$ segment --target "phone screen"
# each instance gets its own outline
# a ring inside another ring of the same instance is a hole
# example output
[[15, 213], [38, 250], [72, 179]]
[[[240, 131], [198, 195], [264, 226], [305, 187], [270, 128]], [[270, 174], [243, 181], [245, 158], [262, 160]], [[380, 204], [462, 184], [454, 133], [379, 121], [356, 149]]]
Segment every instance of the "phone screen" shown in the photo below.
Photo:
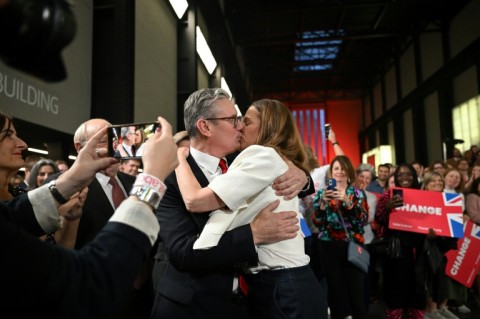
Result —
[[144, 144], [160, 127], [159, 122], [150, 122], [146, 123], [134, 123], [115, 125], [111, 126], [108, 130], [108, 156], [120, 159], [141, 159], [143, 154]]
[[331, 124], [327, 123], [324, 128], [325, 128], [325, 137], [327, 140], [329, 135], [330, 129], [330, 125]]
[[332, 178], [328, 178], [326, 183], [327, 185], [327, 190], [335, 190], [336, 188], [336, 180]]

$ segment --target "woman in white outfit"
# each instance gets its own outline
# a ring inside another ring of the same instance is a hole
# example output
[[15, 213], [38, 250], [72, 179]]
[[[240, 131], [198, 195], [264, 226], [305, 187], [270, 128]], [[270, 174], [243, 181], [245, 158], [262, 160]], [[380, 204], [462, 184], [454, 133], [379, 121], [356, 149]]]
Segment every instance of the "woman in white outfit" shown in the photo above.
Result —
[[[250, 223], [259, 211], [274, 200], [280, 201], [277, 211], [295, 211], [300, 220], [298, 197], [288, 200], [276, 195], [271, 186], [275, 179], [288, 170], [287, 160], [305, 170], [305, 156], [295, 122], [288, 108], [280, 101], [264, 99], [253, 103], [246, 113], [244, 120], [245, 127], [242, 142], [242, 151], [232, 163], [226, 173], [217, 177], [206, 187], [202, 189], [194, 177], [186, 160], [186, 151], [179, 158], [180, 164], [176, 171], [179, 186], [188, 209], [193, 212], [202, 212], [218, 209], [211, 213], [209, 221], [195, 244], [193, 249], [207, 249], [216, 245], [223, 234], [230, 229]], [[252, 318], [327, 318], [326, 294], [308, 265], [310, 259], [305, 253], [303, 235], [299, 230], [293, 238], [272, 244], [257, 246], [259, 264], [255, 267], [243, 269], [249, 287], [248, 298], [249, 313]]]

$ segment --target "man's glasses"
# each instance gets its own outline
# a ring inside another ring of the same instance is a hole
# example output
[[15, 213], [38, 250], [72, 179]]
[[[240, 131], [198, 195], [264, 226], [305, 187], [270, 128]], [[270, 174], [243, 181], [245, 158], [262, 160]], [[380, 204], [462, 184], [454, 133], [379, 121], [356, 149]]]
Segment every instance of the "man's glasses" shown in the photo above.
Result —
[[238, 123], [241, 122], [242, 122], [243, 118], [242, 116], [230, 116], [232, 117], [228, 117], [212, 118], [206, 118], [203, 120], [225, 120], [230, 122], [233, 124], [233, 128], [237, 128]]

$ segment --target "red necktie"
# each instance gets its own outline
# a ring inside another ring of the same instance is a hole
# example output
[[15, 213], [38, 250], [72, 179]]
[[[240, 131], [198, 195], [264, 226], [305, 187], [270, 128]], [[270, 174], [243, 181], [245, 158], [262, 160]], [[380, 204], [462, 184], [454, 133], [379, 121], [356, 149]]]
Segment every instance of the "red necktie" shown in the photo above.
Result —
[[125, 195], [118, 182], [115, 177], [111, 177], [109, 183], [110, 184], [112, 185], [112, 197], [115, 209], [121, 204], [124, 199], [125, 201]]
[[220, 159], [219, 166], [221, 168], [222, 174], [226, 173], [228, 169], [227, 164], [225, 159]]
[[[238, 274], [238, 284], [240, 289], [242, 293], [246, 296], [248, 295], [248, 285], [243, 275], [239, 273]], [[219, 166], [221, 168], [222, 174], [226, 173], [228, 169], [227, 164], [225, 159], [220, 159]]]

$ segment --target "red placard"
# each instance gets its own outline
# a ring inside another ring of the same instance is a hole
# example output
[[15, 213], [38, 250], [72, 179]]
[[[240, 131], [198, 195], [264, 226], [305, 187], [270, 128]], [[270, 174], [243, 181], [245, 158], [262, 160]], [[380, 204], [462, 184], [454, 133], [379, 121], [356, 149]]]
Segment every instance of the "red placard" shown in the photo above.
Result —
[[465, 234], [464, 238], [460, 239], [457, 244], [457, 250], [451, 250], [446, 253], [446, 256], [448, 260], [446, 268], [446, 274], [467, 287], [471, 287], [480, 268], [480, 226], [470, 221], [465, 222], [464, 234]]
[[389, 228], [393, 229], [427, 234], [429, 229], [433, 229], [437, 236], [441, 236], [463, 238], [463, 220], [462, 216], [463, 210], [463, 194], [446, 193], [431, 191], [418, 190], [405, 188], [393, 188], [391, 193], [400, 193], [403, 198], [404, 206], [393, 209], [389, 218]]

